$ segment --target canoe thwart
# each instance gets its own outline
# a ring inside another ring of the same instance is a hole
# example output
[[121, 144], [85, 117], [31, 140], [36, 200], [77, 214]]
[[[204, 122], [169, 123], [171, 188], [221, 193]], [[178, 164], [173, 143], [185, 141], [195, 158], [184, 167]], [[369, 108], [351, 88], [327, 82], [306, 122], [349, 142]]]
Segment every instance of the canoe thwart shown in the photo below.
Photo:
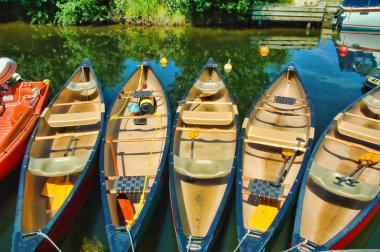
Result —
[[45, 121], [47, 122], [49, 126], [54, 127], [68, 127], [95, 124], [101, 121], [101, 114], [98, 110], [93, 112], [81, 112], [75, 113], [57, 114], [47, 113], [44, 117]]
[[350, 116], [360, 118], [366, 120], [375, 122], [380, 123], [380, 120], [378, 119], [373, 118], [364, 116], [361, 115], [348, 112], [346, 112], [343, 114]]
[[84, 168], [89, 159], [89, 155], [81, 155], [79, 156], [71, 156], [51, 158], [38, 158], [30, 157], [29, 165], [28, 169], [32, 174], [40, 176], [51, 177], [55, 177], [68, 175], [76, 173], [81, 172]]
[[99, 103], [101, 101], [97, 100], [86, 101], [88, 100], [84, 101], [77, 101], [65, 103], [54, 103], [50, 106], [54, 107], [61, 106], [80, 105], [87, 104], [95, 103]]
[[355, 200], [362, 201], [371, 201], [376, 197], [380, 190], [380, 185], [374, 185], [361, 181], [358, 183], [353, 184], [349, 182], [343, 182], [336, 178], [343, 175], [332, 170], [325, 168], [321, 166], [315, 162], [313, 162], [310, 172], [309, 176], [314, 183], [328, 191], [336, 195]]
[[[306, 134], [301, 132], [287, 131], [280, 130], [271, 128], [257, 127], [251, 127], [247, 133], [248, 139], [253, 141], [253, 143], [257, 143], [277, 147], [284, 147], [292, 149], [297, 149], [301, 151], [305, 151], [304, 147], [305, 148], [308, 142], [307, 140], [308, 138]], [[306, 140], [297, 148], [299, 138]]]
[[208, 133], [236, 133], [236, 129], [228, 129], [210, 128], [205, 128], [187, 127], [176, 127], [176, 130], [181, 131], [192, 131]]
[[93, 135], [98, 135], [99, 133], [99, 131], [87, 131], [85, 132], [81, 132], [63, 133], [54, 135], [46, 136], [36, 136], [34, 140], [36, 141], [43, 140], [48, 140], [61, 138], [68, 137], [77, 137]]
[[310, 116], [310, 113], [307, 113], [295, 112], [291, 110], [284, 110], [276, 108], [272, 108], [266, 107], [255, 106], [255, 109], [269, 111], [267, 112], [282, 114], [297, 116]]
[[197, 111], [193, 111], [185, 110], [184, 112], [183, 110], [181, 117], [184, 123], [188, 124], [199, 125], [221, 125], [225, 126], [230, 124], [232, 123], [234, 118], [234, 115], [231, 110], [231, 112], [219, 112]]
[[367, 151], [368, 152], [377, 153], [375, 154], [380, 154], [380, 152], [371, 148], [358, 144], [351, 142], [340, 139], [337, 138], [330, 135], [326, 135], [325, 137], [326, 139], [335, 141], [343, 144], [350, 147], [354, 147], [362, 149]]
[[167, 114], [145, 114], [147, 115], [134, 116], [136, 115], [124, 116], [118, 116], [117, 119], [138, 119], [151, 118], [155, 118], [166, 117], [169, 115]]
[[233, 103], [231, 102], [214, 101], [213, 101], [186, 101], [183, 103], [188, 104], [196, 104], [213, 105], [233, 105]]
[[137, 138], [121, 139], [112, 139], [112, 141], [109, 139], [106, 140], [106, 143], [117, 142], [136, 142], [153, 141], [162, 141], [166, 139], [166, 137], [158, 137], [154, 138]]
[[194, 178], [203, 179], [209, 179], [225, 177], [231, 173], [233, 163], [233, 159], [229, 160], [207, 160], [195, 159], [184, 157], [180, 157], [176, 155], [173, 155], [174, 167], [175, 171], [182, 175]]

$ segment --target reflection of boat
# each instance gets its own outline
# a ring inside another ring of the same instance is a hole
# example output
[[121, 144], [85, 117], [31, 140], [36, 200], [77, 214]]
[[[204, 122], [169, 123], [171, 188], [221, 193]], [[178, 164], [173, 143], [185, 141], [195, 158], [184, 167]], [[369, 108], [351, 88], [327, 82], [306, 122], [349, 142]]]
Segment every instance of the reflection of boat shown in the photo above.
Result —
[[267, 247], [279, 227], [285, 220], [289, 212], [291, 204], [295, 200], [305, 167], [307, 159], [310, 153], [314, 135], [314, 113], [295, 68], [291, 65], [283, 71], [278, 79], [271, 84], [252, 109], [249, 117], [245, 118], [242, 129], [242, 140], [240, 144], [238, 163], [237, 180], [237, 212], [238, 238], [241, 243], [239, 251], [260, 251]]
[[347, 46], [348, 50], [347, 54], [340, 55], [339, 64], [341, 69], [347, 71], [354, 71], [359, 73], [360, 75], [365, 76], [380, 72], [380, 32], [369, 32], [340, 31], [339, 36], [335, 41], [338, 46], [342, 45]]
[[69, 80], [61, 89], [42, 114], [28, 144], [27, 153], [24, 158], [20, 178], [12, 248], [13, 251], [33, 251], [38, 248], [45, 252], [52, 249], [49, 239], [45, 239], [46, 235], [56, 243], [61, 243], [66, 232], [75, 215], [83, 204], [90, 189], [91, 183], [95, 177], [94, 160], [97, 156], [97, 151], [100, 140], [100, 133], [102, 129], [104, 114], [104, 105], [101, 88], [89, 61], [85, 59]]
[[167, 154], [169, 147], [169, 141], [171, 125], [171, 118], [169, 100], [167, 95], [163, 88], [162, 84], [153, 71], [148, 61], [144, 60], [123, 86], [109, 111], [109, 115], [101, 150], [100, 172], [101, 190], [107, 235], [111, 251], [129, 251], [144, 240], [143, 235], [149, 223], [150, 218], [157, 204], [164, 182], [163, 178]]
[[299, 246], [314, 250], [342, 249], [360, 232], [380, 208], [380, 122], [380, 87], [373, 92], [364, 96], [355, 102], [342, 112], [338, 114], [322, 135], [314, 149], [308, 164], [301, 188], [296, 215], [292, 242], [294, 246]]
[[14, 86], [8, 88], [3, 97], [5, 108], [5, 112], [0, 117], [0, 181], [20, 163], [25, 152], [30, 135], [43, 109], [46, 105], [49, 97], [49, 91], [50, 89], [48, 81], [44, 82], [31, 82], [23, 81], [18, 83]]
[[374, 75], [368, 76], [367, 77], [363, 82], [363, 86], [369, 89], [373, 88], [380, 85], [380, 75], [376, 74], [372, 74]]
[[170, 157], [170, 196], [177, 241], [180, 251], [207, 251], [214, 237], [221, 220], [221, 216], [226, 205], [234, 180], [236, 161], [236, 144], [238, 137], [238, 130], [239, 124], [237, 107], [223, 78], [215, 62], [210, 58], [200, 73], [199, 77], [189, 89], [178, 107], [175, 119], [176, 127], [172, 137], [172, 153]]
[[366, 31], [375, 30], [380, 30], [380, 0], [344, 0], [338, 10], [337, 17], [334, 23], [343, 30], [368, 30]]

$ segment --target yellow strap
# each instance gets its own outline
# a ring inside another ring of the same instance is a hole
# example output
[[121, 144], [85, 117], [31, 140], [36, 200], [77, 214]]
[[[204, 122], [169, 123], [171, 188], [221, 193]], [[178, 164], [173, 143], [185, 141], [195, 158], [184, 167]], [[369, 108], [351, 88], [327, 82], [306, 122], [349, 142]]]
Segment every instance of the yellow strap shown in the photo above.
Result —
[[[129, 92], [129, 93], [121, 109], [115, 114], [110, 117], [110, 120], [114, 120], [119, 119], [120, 114], [124, 109], [129, 102], [132, 92]], [[140, 65], [140, 75], [138, 87], [137, 87], [136, 91], [140, 90], [141, 85], [142, 81], [143, 67], [143, 65]]]
[[[135, 213], [132, 220], [126, 220], [127, 226], [131, 227], [135, 222], [139, 215], [145, 203], [145, 192], [147, 187], [147, 183], [149, 179], [149, 173], [152, 161], [153, 152], [154, 150], [154, 146], [156, 141], [152, 141], [151, 150], [148, 165], [146, 169], [145, 181], [144, 182], [143, 191], [142, 191], [139, 204]], [[158, 129], [162, 129], [162, 117], [161, 113], [157, 112], [157, 119], [161, 119], [159, 120], [157, 120], [157, 124], [155, 128], [153, 139], [156, 139], [156, 134], [158, 130]]]

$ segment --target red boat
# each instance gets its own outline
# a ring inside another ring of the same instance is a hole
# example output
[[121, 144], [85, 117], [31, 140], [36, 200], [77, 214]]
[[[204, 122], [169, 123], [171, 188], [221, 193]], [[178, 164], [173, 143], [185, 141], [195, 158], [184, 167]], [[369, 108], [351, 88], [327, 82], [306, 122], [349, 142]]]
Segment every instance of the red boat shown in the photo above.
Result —
[[0, 82], [0, 168], [0, 180], [6, 177], [21, 161], [24, 155], [29, 138], [36, 123], [42, 111], [47, 104], [50, 88], [50, 81], [46, 80], [44, 81], [34, 82], [18, 81], [13, 87], [8, 87]]

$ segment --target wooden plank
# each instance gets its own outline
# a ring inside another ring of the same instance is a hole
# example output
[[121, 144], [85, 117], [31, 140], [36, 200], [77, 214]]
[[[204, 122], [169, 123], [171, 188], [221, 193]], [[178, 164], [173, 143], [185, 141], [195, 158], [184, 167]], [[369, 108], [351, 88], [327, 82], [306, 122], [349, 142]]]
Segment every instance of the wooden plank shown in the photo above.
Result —
[[362, 149], [368, 152], [379, 154], [380, 154], [380, 152], [371, 148], [355, 143], [351, 142], [336, 138], [336, 137], [330, 135], [326, 135], [325, 138], [326, 139], [338, 142], [350, 147], [354, 147]]
[[254, 7], [253, 7], [252, 11], [280, 11], [299, 12], [324, 12], [325, 6], [311, 7], [296, 7], [278, 6], [266, 6], [262, 7], [260, 6], [256, 6]]
[[315, 41], [284, 41], [269, 41], [266, 43], [264, 44], [269, 45], [309, 45], [313, 46], [317, 45], [319, 41], [315, 40]]
[[262, 141], [258, 141], [254, 139], [250, 139], [246, 138], [244, 139], [244, 143], [251, 143], [263, 145], [275, 147], [282, 148], [290, 149], [294, 150], [298, 149], [297, 150], [302, 152], [306, 152], [306, 148], [293, 146], [287, 145], [282, 145], [274, 143], [266, 142]]
[[267, 41], [300, 41], [319, 41], [319, 37], [313, 37], [295, 36], [271, 36], [264, 39]]
[[258, 12], [253, 12], [252, 16], [278, 16], [297, 17], [317, 17], [322, 18], [324, 14], [324, 12], [320, 13], [308, 12], [281, 12], [267, 11], [263, 12], [262, 11]]
[[[157, 138], [138, 138], [122, 139], [112, 139], [113, 144], [114, 143], [123, 142], [135, 142], [152, 141], [162, 141], [166, 139], [166, 137], [161, 137]], [[111, 143], [111, 140], [107, 139], [106, 142], [107, 143]]]
[[281, 110], [277, 109], [267, 108], [256, 106], [255, 105], [255, 109], [263, 110], [268, 111], [273, 113], [277, 113], [290, 115], [301, 116], [310, 116], [310, 113], [302, 113], [291, 111], [285, 110]]
[[281, 17], [263, 16], [252, 16], [252, 20], [255, 21], [290, 21], [288, 22], [295, 21], [314, 22], [322, 22], [323, 18], [317, 18], [299, 17]]
[[56, 103], [52, 104], [52, 107], [62, 106], [73, 105], [80, 105], [85, 104], [98, 103], [100, 104], [101, 103], [100, 100], [95, 100], [91, 101], [78, 101], [67, 103]]
[[372, 121], [378, 123], [380, 122], [380, 120], [376, 119], [363, 116], [347, 112], [346, 112], [343, 114], [359, 118], [366, 120]]
[[159, 115], [155, 114], [150, 115], [150, 114], [148, 115], [136, 116], [132, 115], [128, 116], [119, 116], [116, 118], [121, 119], [136, 119], [151, 118], [155, 118], [166, 117], [169, 115], [167, 114], [163, 114]]
[[209, 128], [204, 128], [186, 127], [176, 127], [176, 130], [181, 131], [192, 131], [208, 133], [236, 133], [236, 129], [227, 129]]
[[208, 101], [186, 101], [185, 104], [199, 104], [214, 105], [231, 105], [234, 103], [230, 102], [224, 102]]
[[57, 139], [65, 137], [76, 137], [83, 136], [94, 135], [98, 135], [99, 133], [99, 131], [92, 131], [88, 132], [82, 132], [64, 133], [54, 135], [46, 136], [36, 136], [34, 140], [37, 141], [42, 140]]
[[[114, 180], [123, 178], [123, 176], [107, 176], [106, 175], [105, 180]], [[150, 175], [149, 174], [148, 179], [155, 179], [156, 176], [154, 175]], [[125, 177], [127, 177], [126, 175]]]

